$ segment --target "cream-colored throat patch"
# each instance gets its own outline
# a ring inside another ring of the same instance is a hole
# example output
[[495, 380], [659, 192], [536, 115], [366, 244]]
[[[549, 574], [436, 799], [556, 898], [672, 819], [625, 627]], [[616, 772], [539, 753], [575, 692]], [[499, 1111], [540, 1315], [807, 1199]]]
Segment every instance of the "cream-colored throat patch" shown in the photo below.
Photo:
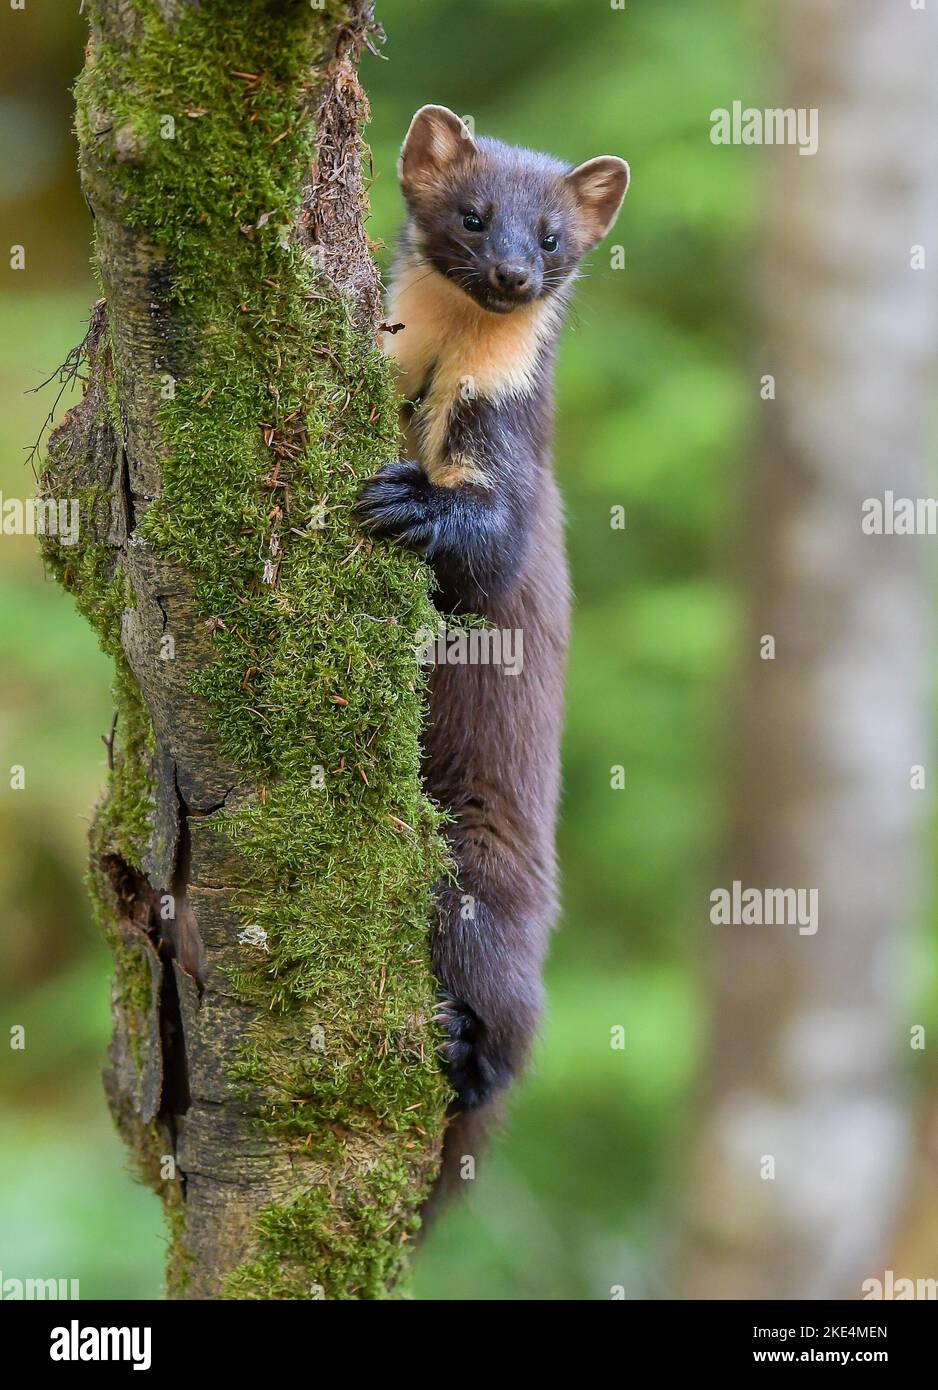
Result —
[[396, 360], [399, 389], [412, 400], [432, 376], [430, 388], [419, 406], [419, 429], [410, 428], [410, 443], [419, 439], [419, 459], [432, 479], [436, 473], [443, 485], [454, 485], [466, 465], [484, 474], [482, 462], [462, 458], [458, 467], [442, 455], [453, 408], [460, 401], [482, 398], [495, 402], [529, 394], [534, 390], [538, 361], [557, 324], [560, 309], [552, 299], [542, 300], [501, 316], [481, 309], [456, 285], [413, 255], [400, 261], [389, 295], [388, 321], [405, 325], [398, 333], [385, 335], [386, 351]]

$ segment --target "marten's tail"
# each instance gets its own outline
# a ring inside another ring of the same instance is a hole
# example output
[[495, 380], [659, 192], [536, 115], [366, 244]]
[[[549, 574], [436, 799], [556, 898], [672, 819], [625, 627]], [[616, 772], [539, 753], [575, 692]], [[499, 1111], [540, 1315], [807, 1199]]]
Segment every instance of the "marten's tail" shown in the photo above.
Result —
[[501, 1124], [502, 1108], [497, 1098], [483, 1106], [468, 1110], [459, 1110], [448, 1118], [444, 1138], [440, 1171], [422, 1212], [424, 1233], [445, 1205], [470, 1193], [483, 1154], [494, 1131]]

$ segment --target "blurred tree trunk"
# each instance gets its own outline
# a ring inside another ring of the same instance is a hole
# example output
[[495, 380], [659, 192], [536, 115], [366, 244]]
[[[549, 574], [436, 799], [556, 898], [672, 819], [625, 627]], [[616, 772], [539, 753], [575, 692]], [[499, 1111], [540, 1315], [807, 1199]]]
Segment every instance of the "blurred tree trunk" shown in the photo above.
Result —
[[917, 1138], [915, 1165], [905, 1188], [902, 1216], [885, 1266], [893, 1271], [897, 1279], [938, 1279], [938, 1106], [933, 1079], [932, 1089], [922, 1114]]
[[116, 713], [108, 747], [109, 785], [92, 833], [91, 888], [115, 955], [114, 1032], [106, 1083], [111, 1107], [142, 1174], [162, 1196], [170, 1224], [169, 1293], [176, 1297], [381, 1298], [394, 1288], [437, 1157], [445, 1095], [430, 1028], [434, 990], [426, 946], [431, 886], [441, 867], [436, 820], [419, 784], [420, 681], [414, 635], [429, 617], [426, 576], [415, 560], [361, 544], [346, 518], [360, 480], [394, 453], [397, 408], [377, 339], [378, 285], [364, 230], [361, 126], [368, 113], [355, 65], [375, 26], [362, 0], [329, 0], [321, 7], [275, 0], [89, 0], [91, 34], [77, 96], [82, 185], [95, 220], [95, 259], [103, 290], [80, 361], [87, 391], [52, 438], [42, 495], [80, 507], [79, 543], [46, 537], [46, 557], [116, 661]]
[[[820, 149], [814, 158], [790, 149], [760, 151], [772, 192], [762, 251], [762, 327], [756, 374], [775, 376], [777, 399], [764, 402], [753, 490], [743, 522], [750, 629], [736, 728], [734, 802], [725, 886], [819, 889], [819, 929], [814, 937], [785, 926], [711, 926], [714, 1037], [690, 1171], [687, 1224], [677, 1272], [679, 1294], [695, 1298], [774, 1298], [859, 1296], [861, 1280], [882, 1271], [910, 1154], [905, 1076], [912, 1028], [902, 957], [921, 897], [924, 791], [912, 790], [912, 766], [928, 763], [927, 540], [862, 534], [861, 504], [891, 488], [899, 498], [930, 495], [926, 442], [933, 395], [936, 337], [934, 273], [938, 148], [938, 13], [870, 0], [798, 0], [785, 7], [784, 106], [820, 108]], [[912, 247], [927, 244], [928, 269], [912, 269]], [[775, 637], [775, 660], [759, 657], [763, 634]]]

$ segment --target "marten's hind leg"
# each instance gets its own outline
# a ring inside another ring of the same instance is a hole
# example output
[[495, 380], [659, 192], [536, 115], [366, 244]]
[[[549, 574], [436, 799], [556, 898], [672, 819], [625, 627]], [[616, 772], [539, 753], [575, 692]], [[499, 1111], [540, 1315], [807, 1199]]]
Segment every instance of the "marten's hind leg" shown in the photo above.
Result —
[[439, 1017], [448, 1037], [442, 1046], [448, 1077], [455, 1093], [454, 1111], [470, 1111], [486, 1105], [523, 1069], [536, 1033], [542, 1005], [540, 934], [526, 921], [513, 916], [511, 901], [492, 902], [491, 884], [486, 885], [486, 896], [474, 891], [468, 875], [461, 872], [459, 886], [445, 885], [437, 897], [437, 919], [432, 946], [433, 964], [440, 987]]

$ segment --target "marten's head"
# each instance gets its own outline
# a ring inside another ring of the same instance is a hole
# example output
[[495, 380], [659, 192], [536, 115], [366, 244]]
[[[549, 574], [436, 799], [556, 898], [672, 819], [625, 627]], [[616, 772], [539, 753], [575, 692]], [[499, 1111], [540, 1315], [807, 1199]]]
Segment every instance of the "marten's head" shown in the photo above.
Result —
[[613, 227], [628, 186], [630, 169], [623, 159], [602, 155], [574, 168], [548, 156], [472, 135], [465, 123], [446, 107], [427, 105], [416, 112], [404, 142], [398, 166], [402, 190], [410, 213], [408, 248], [488, 311], [501, 314], [558, 292], [568, 283], [584, 255]]

